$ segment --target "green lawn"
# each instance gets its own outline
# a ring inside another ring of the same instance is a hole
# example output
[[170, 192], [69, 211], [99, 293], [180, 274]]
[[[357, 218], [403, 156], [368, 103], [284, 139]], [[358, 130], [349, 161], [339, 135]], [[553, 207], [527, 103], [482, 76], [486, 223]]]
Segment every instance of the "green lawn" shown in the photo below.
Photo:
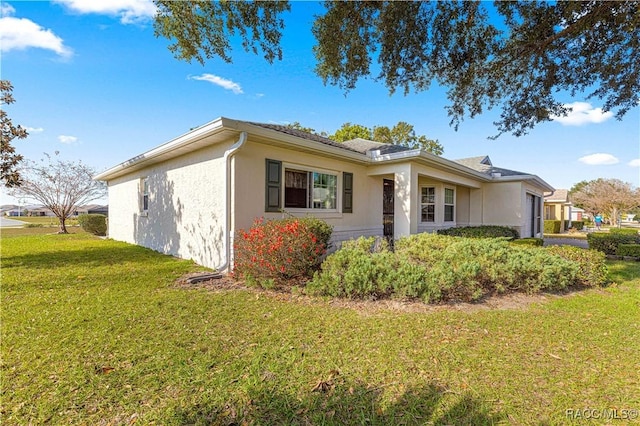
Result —
[[603, 413], [623, 417], [640, 408], [640, 262], [609, 262], [612, 286], [550, 298], [512, 310], [438, 308], [423, 312], [350, 307], [327, 300], [245, 290], [183, 289], [172, 284], [177, 277], [202, 268], [192, 263], [164, 256], [142, 248], [78, 233], [71, 235], [37, 235], [2, 238], [1, 349], [1, 421], [3, 425], [66, 424], [288, 424], [416, 424], [625, 424], [604, 418], [588, 422], [568, 419], [567, 410], [611, 410]]

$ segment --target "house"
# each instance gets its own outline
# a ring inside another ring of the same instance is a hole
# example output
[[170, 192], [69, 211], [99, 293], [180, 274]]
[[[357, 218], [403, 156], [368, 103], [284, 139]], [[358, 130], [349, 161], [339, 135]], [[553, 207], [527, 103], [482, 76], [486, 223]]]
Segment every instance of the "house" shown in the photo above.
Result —
[[569, 228], [571, 228], [571, 221], [575, 220], [572, 211], [573, 207], [571, 201], [569, 201], [569, 191], [565, 189], [558, 189], [544, 196], [544, 220], [561, 220], [560, 232], [565, 232]]
[[494, 167], [487, 156], [452, 161], [420, 150], [358, 139], [343, 143], [283, 126], [235, 120], [221, 117], [99, 174], [94, 179], [107, 181], [110, 212], [108, 234], [111, 238], [148, 247], [161, 252], [193, 260], [200, 264], [221, 270], [227, 269], [232, 261], [233, 236], [237, 230], [249, 228], [255, 219], [313, 215], [328, 222], [335, 229], [332, 238], [334, 244], [360, 236], [384, 236], [391, 238], [457, 226], [482, 225], [505, 225], [516, 229], [522, 237], [540, 236], [542, 231], [543, 194], [554, 189], [535, 175]]

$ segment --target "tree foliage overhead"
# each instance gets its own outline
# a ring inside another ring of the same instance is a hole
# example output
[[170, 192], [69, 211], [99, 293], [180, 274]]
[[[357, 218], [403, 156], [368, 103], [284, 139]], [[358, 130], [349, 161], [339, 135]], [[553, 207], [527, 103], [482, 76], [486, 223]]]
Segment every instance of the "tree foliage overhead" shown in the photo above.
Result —
[[284, 21], [279, 15], [283, 12], [291, 9], [287, 1], [252, 2], [238, 1], [212, 1], [192, 0], [186, 1], [164, 0], [153, 0], [158, 8], [154, 26], [156, 35], [175, 41], [168, 49], [179, 59], [189, 61], [195, 59], [203, 65], [206, 59], [218, 57], [227, 62], [231, 62], [230, 52], [231, 48], [230, 38], [237, 35], [241, 38], [242, 46], [245, 51], [257, 54], [260, 49], [269, 63], [282, 58], [280, 43]]
[[336, 142], [342, 142], [353, 139], [360, 138], [371, 140], [378, 142], [404, 146], [415, 149], [421, 149], [436, 155], [442, 155], [444, 151], [443, 146], [436, 140], [430, 139], [423, 135], [416, 135], [413, 125], [405, 122], [399, 122], [394, 126], [390, 128], [386, 126], [374, 126], [372, 129], [362, 125], [347, 122], [333, 134], [328, 137]]
[[611, 224], [615, 226], [619, 215], [636, 209], [640, 207], [640, 188], [634, 188], [631, 183], [624, 182], [618, 179], [604, 179], [600, 178], [592, 181], [583, 181], [576, 184], [569, 191], [571, 201], [577, 206], [592, 214], [602, 213], [611, 220]]
[[[7, 188], [15, 187], [21, 185], [21, 178], [18, 169], [20, 163], [23, 159], [22, 155], [16, 154], [15, 149], [11, 142], [15, 139], [22, 139], [28, 136], [27, 130], [20, 126], [14, 126], [3, 107], [0, 111], [1, 139], [0, 156], [0, 179]], [[12, 95], [13, 86], [9, 80], [0, 80], [0, 104], [7, 105], [15, 101]]]
[[[352, 91], [361, 78], [372, 77], [383, 82], [392, 93], [399, 88], [405, 92], [427, 90], [434, 81], [446, 88], [450, 104], [446, 108], [456, 129], [465, 117], [474, 117], [490, 109], [501, 108], [501, 117], [495, 124], [499, 135], [506, 132], [519, 136], [525, 134], [537, 124], [568, 112], [558, 91], [604, 100], [603, 111], [616, 110], [616, 117], [620, 118], [637, 104], [640, 85], [640, 1], [619, 1], [495, 2], [491, 19], [487, 3], [476, 1], [403, 1], [362, 2], [326, 1], [324, 14], [316, 17], [312, 30], [317, 40], [314, 52], [318, 61], [316, 72], [327, 83]], [[281, 57], [280, 42], [284, 21], [280, 16], [290, 8], [287, 2], [231, 2], [154, 0], [160, 11], [155, 22], [156, 34], [176, 41], [170, 48], [179, 59], [204, 61], [217, 56], [229, 62], [230, 37], [239, 34], [245, 50], [257, 53], [259, 48], [269, 62]]]
[[58, 159], [54, 159], [46, 153], [45, 158], [37, 162], [30, 161], [21, 171], [23, 181], [21, 185], [12, 190], [11, 196], [24, 197], [38, 202], [53, 212], [59, 220], [59, 233], [67, 233], [65, 221], [73, 214], [77, 207], [81, 206], [104, 196], [106, 192], [106, 188], [103, 182], [94, 181], [95, 170], [81, 162], [65, 161]]

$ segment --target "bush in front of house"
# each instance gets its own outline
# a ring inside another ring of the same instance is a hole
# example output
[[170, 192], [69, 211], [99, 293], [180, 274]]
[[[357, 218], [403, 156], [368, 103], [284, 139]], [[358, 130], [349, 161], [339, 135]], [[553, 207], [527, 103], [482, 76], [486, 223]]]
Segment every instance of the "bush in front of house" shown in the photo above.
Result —
[[620, 244], [617, 249], [616, 255], [620, 256], [625, 256], [637, 258], [640, 258], [640, 244]]
[[571, 224], [571, 228], [572, 228], [579, 231], [580, 230], [584, 229], [585, 223], [584, 221], [577, 221], [579, 220], [571, 221], [571, 222], [567, 220], [566, 222], [565, 220], [565, 229], [570, 229], [569, 227], [569, 223]]
[[95, 235], [102, 236], [106, 235], [107, 227], [106, 216], [101, 214], [83, 214], [78, 216], [77, 221], [78, 223], [84, 231]]
[[558, 220], [544, 220], [543, 231], [546, 234], [556, 234], [560, 233], [560, 232], [562, 221]]
[[333, 228], [324, 221], [311, 217], [271, 220], [257, 219], [249, 230], [239, 230], [236, 235], [234, 243], [234, 276], [239, 279], [246, 279], [259, 285], [263, 282], [271, 285], [274, 281], [279, 282], [290, 279], [306, 279], [311, 277], [320, 264], [329, 246], [329, 242]]
[[457, 227], [439, 230], [437, 232], [438, 234], [443, 235], [476, 238], [498, 238], [503, 237], [511, 239], [516, 239], [520, 237], [517, 231], [506, 226], [484, 225], [483, 226], [479, 226]]
[[307, 293], [341, 297], [368, 299], [387, 298], [420, 299], [426, 302], [451, 301], [475, 301], [489, 294], [520, 291], [530, 293], [546, 290], [553, 291], [560, 290], [574, 284], [579, 271], [576, 263], [536, 247], [512, 246], [505, 240], [497, 239], [459, 238], [430, 234], [419, 234], [397, 240], [394, 253], [386, 249], [372, 252], [373, 239], [360, 239], [348, 244], [328, 257], [307, 285]]
[[588, 234], [587, 239], [590, 249], [598, 250], [608, 255], [616, 255], [619, 246], [623, 244], [640, 244], [640, 236], [637, 231], [633, 233], [623, 232], [597, 232]]
[[601, 286], [607, 283], [607, 275], [608, 269], [605, 262], [606, 255], [603, 252], [595, 250], [587, 250], [577, 247], [566, 245], [557, 245], [544, 248], [550, 253], [576, 263], [578, 267], [578, 272], [576, 278], [576, 284], [584, 286]]
[[511, 241], [511, 244], [535, 247], [539, 247], [543, 246], [544, 242], [544, 240], [540, 238], [536, 238], [530, 237], [532, 238], [524, 238]]
[[438, 300], [439, 296], [434, 288], [429, 287], [428, 270], [419, 264], [412, 263], [390, 251], [387, 244], [378, 245], [375, 237], [361, 237], [355, 240], [344, 242], [339, 250], [328, 256], [321, 266], [321, 270], [315, 273], [313, 280], [306, 284], [306, 293], [312, 295], [322, 295], [355, 299], [380, 299], [384, 298], [421, 299], [427, 302]]
[[621, 235], [628, 235], [639, 236], [639, 234], [638, 230], [631, 228], [610, 228], [609, 231], [610, 234]]

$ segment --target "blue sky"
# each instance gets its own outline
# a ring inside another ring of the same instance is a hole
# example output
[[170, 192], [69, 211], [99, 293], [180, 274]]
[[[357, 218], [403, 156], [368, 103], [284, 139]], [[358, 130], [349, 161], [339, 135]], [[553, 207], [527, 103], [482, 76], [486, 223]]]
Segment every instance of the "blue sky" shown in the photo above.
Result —
[[[283, 60], [270, 65], [260, 56], [244, 53], [238, 39], [233, 42], [232, 65], [215, 58], [204, 65], [177, 61], [168, 49], [169, 40], [154, 37], [152, 23], [154, 8], [149, 0], [131, 0], [3, 1], [0, 22], [1, 78], [12, 81], [16, 103], [5, 107], [13, 122], [27, 128], [30, 134], [27, 139], [13, 141], [17, 151], [32, 160], [41, 159], [44, 153], [59, 151], [63, 159], [80, 161], [102, 171], [221, 116], [243, 120], [283, 124], [297, 122], [320, 131], [333, 132], [345, 122], [391, 126], [402, 120], [413, 124], [417, 133], [439, 140], [445, 149], [444, 158], [454, 159], [488, 154], [496, 166], [536, 174], [556, 188], [569, 188], [579, 181], [600, 178], [617, 178], [640, 187], [640, 107], [633, 108], [621, 121], [601, 112], [599, 101], [568, 97], [561, 101], [574, 105], [574, 115], [565, 119], [542, 124], [523, 137], [504, 135], [494, 141], [486, 138], [496, 133], [492, 123], [499, 115], [498, 109], [464, 121], [457, 132], [449, 126], [444, 89], [434, 85], [428, 91], [405, 96], [400, 92], [391, 96], [383, 84], [363, 79], [354, 90], [345, 95], [341, 89], [323, 84], [313, 71], [315, 63], [311, 22], [323, 10], [316, 2], [294, 2], [290, 13], [285, 14], [287, 26], [282, 40]], [[2, 204], [13, 201], [3, 189]]]

